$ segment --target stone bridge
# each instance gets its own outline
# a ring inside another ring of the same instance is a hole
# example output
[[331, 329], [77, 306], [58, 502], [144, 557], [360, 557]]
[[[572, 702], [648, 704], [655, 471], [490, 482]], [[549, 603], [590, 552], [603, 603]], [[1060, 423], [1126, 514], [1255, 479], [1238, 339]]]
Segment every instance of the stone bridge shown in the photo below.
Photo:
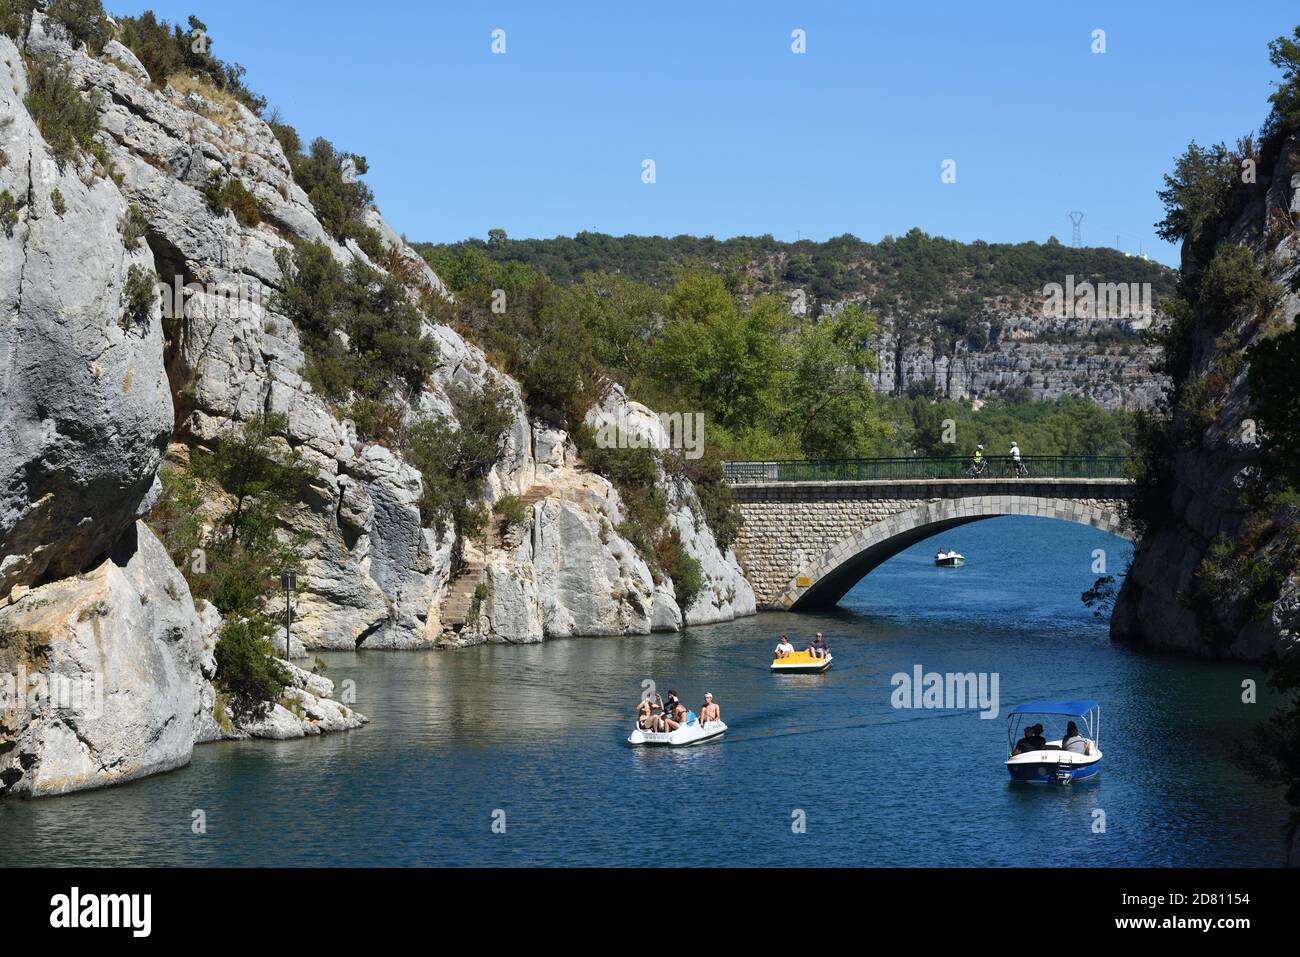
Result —
[[1132, 535], [1123, 518], [1123, 503], [1131, 497], [1132, 483], [1122, 478], [1016, 478], [788, 481], [736, 475], [729, 463], [733, 497], [745, 517], [736, 549], [761, 609], [802, 610], [833, 606], [870, 570], [917, 542], [950, 529], [982, 519], [1010, 515], [1053, 518], [1088, 525], [1131, 540]]

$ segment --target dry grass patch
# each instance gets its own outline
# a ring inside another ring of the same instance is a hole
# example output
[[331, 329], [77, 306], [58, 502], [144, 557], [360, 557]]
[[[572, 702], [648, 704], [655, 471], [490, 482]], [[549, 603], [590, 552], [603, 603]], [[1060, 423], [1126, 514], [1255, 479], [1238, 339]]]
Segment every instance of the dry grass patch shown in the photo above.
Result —
[[177, 74], [168, 79], [167, 86], [188, 99], [190, 94], [197, 94], [206, 104], [198, 108], [198, 112], [222, 126], [226, 126], [232, 123], [238, 115], [238, 100], [228, 92], [221, 90], [204, 78], [182, 74]]

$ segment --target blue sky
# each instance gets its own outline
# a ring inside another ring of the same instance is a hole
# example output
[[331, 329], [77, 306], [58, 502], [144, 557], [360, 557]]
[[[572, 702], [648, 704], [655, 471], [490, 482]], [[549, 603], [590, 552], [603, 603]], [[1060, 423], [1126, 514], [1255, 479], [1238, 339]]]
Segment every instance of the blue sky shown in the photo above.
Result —
[[[501, 226], [513, 237], [545, 237], [594, 230], [618, 234], [772, 234], [780, 239], [824, 239], [847, 232], [871, 241], [912, 228], [963, 240], [1070, 240], [1069, 210], [1082, 209], [1085, 245], [1116, 245], [1175, 264], [1178, 251], [1154, 236], [1161, 176], [1189, 141], [1231, 141], [1262, 123], [1275, 72], [1267, 60], [1267, 41], [1300, 23], [1295, 1], [1260, 0], [1240, 9], [1218, 2], [868, 2], [520, 3], [300, 0], [158, 0], [148, 6], [174, 22], [194, 13], [208, 24], [218, 55], [245, 64], [249, 81], [308, 139], [320, 134], [370, 160], [369, 182], [388, 221], [413, 240], [454, 241]], [[806, 30], [807, 53], [791, 52], [791, 32]], [[941, 183], [943, 160], [956, 160], [957, 183]], [[1090, 52], [1094, 28], [1106, 31], [1106, 53]], [[505, 30], [506, 54], [491, 53], [491, 33]], [[656, 161], [657, 183], [641, 182], [644, 159]], [[110, 12], [137, 13], [144, 9], [107, 2]]]

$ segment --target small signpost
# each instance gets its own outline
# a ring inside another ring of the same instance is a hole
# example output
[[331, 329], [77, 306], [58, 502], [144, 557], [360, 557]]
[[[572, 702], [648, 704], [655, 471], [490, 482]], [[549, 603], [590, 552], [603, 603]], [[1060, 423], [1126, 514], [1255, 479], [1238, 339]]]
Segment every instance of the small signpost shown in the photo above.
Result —
[[282, 576], [282, 583], [285, 593], [286, 604], [285, 625], [286, 630], [285, 649], [285, 660], [289, 661], [291, 657], [292, 596], [296, 586], [296, 575], [292, 572], [284, 572]]

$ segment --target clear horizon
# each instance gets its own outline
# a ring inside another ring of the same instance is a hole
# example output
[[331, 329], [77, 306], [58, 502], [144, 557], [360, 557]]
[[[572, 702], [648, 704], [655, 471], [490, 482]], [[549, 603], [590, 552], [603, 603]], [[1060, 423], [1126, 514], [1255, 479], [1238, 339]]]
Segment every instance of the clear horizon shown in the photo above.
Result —
[[[513, 238], [547, 238], [589, 231], [621, 235], [773, 236], [781, 241], [825, 240], [848, 232], [870, 242], [914, 228], [961, 241], [1071, 243], [1070, 210], [1083, 210], [1082, 245], [1115, 247], [1177, 266], [1178, 248], [1155, 237], [1162, 177], [1189, 142], [1232, 142], [1263, 123], [1276, 72], [1268, 62], [1267, 41], [1292, 31], [1300, 14], [1280, 1], [1258, 4], [1249, 18], [1228, 17], [1207, 3], [1160, 4], [1138, 9], [1103, 2], [1082, 11], [1015, 2], [991, 15], [944, 3], [893, 9], [839, 9], [829, 4], [660, 4], [650, 11], [574, 3], [560, 16], [513, 2], [466, 10], [431, 4], [376, 0], [362, 17], [338, 0], [270, 5], [242, 0], [158, 0], [133, 9], [110, 3], [112, 13], [137, 14], [148, 8], [176, 23], [193, 13], [208, 25], [217, 55], [248, 67], [247, 82], [309, 140], [319, 135], [370, 160], [369, 183], [388, 222], [413, 241], [454, 242], [502, 228]], [[505, 30], [505, 54], [492, 53], [493, 30]], [[940, 182], [945, 160], [956, 162], [956, 183]], [[806, 53], [792, 52], [795, 29], [805, 30]], [[655, 161], [656, 183], [641, 181], [646, 159]], [[1092, 52], [1097, 29], [1105, 31], [1105, 53]]]

